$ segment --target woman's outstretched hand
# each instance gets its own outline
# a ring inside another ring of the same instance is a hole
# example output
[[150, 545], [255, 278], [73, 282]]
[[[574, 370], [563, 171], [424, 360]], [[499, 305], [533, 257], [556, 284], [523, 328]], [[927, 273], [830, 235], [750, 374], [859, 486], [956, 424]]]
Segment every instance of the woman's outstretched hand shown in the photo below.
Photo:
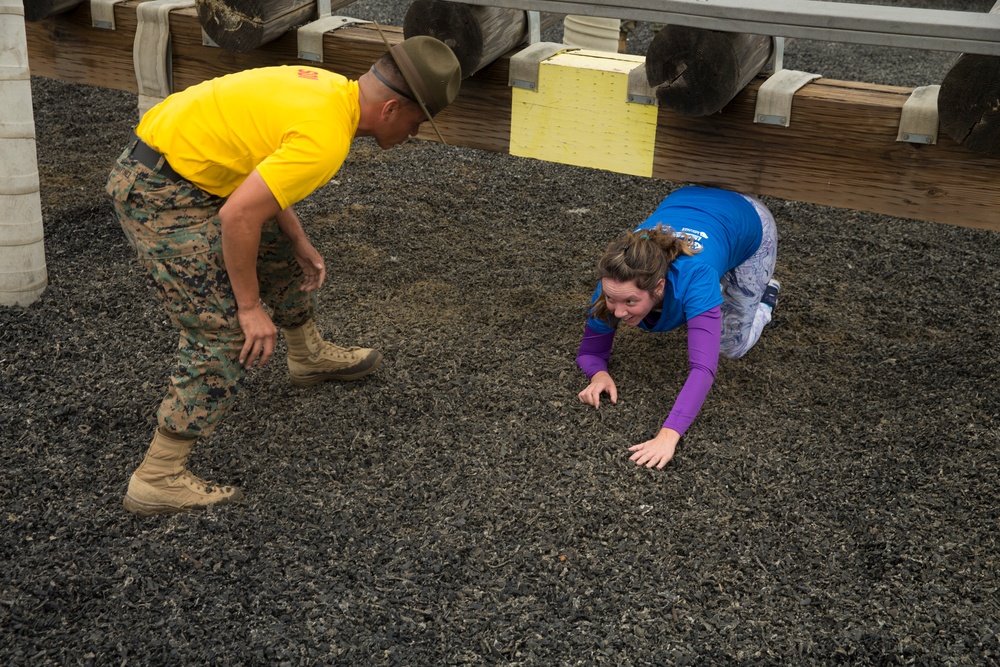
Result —
[[584, 403], [588, 404], [596, 408], [600, 407], [600, 398], [602, 393], [608, 393], [610, 399], [613, 404], [617, 402], [617, 388], [615, 383], [610, 374], [604, 371], [599, 371], [593, 375], [588, 386], [578, 394], [579, 399]]
[[657, 436], [650, 440], [630, 447], [629, 451], [633, 452], [630, 459], [638, 465], [644, 465], [649, 468], [661, 469], [673, 458], [675, 450], [681, 436], [676, 430], [662, 427]]

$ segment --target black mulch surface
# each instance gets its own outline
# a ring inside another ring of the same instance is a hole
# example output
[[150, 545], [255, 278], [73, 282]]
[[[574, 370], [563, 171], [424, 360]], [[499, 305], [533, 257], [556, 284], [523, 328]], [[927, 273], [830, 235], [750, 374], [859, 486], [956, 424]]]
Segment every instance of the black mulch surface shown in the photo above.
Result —
[[[724, 361], [704, 409], [665, 471], [641, 470], [628, 460], [627, 447], [654, 434], [686, 376], [685, 334], [620, 335], [612, 361], [621, 399], [596, 411], [576, 399], [586, 380], [573, 364], [597, 254], [608, 239], [642, 220], [675, 185], [416, 141], [385, 153], [362, 139], [335, 180], [298, 208], [333, 273], [320, 295], [320, 324], [332, 340], [380, 347], [386, 359], [376, 375], [357, 383], [296, 390], [287, 381], [282, 348], [271, 365], [252, 373], [235, 410], [191, 461], [196, 473], [244, 486], [246, 503], [184, 516], [136, 519], [121, 508], [127, 480], [149, 442], [177, 337], [160, 313], [103, 195], [104, 179], [136, 115], [133, 95], [36, 78], [33, 86], [50, 286], [31, 307], [0, 309], [0, 665], [450, 665], [454, 664], [977, 665], [1000, 663], [1000, 595], [998, 591], [998, 276], [1000, 234], [770, 199], [779, 224], [781, 304], [758, 346], [743, 361]], [[831, 68], [829, 76], [907, 85], [934, 83], [953, 56], [801, 43], [795, 68]]]

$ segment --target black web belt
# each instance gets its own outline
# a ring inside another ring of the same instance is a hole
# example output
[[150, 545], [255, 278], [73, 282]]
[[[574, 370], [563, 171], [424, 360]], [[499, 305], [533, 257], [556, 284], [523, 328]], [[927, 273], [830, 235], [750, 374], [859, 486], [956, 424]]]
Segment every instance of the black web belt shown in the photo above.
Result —
[[156, 167], [162, 156], [160, 153], [148, 145], [133, 131], [130, 137], [130, 141], [135, 141], [130, 157], [153, 171], [158, 173], [169, 180], [176, 181], [186, 180], [171, 167], [165, 158], [161, 167], [157, 171]]

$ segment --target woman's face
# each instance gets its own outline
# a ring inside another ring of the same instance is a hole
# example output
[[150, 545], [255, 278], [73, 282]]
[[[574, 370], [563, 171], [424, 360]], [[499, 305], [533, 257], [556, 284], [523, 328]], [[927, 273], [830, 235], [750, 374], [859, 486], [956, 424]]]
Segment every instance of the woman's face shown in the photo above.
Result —
[[662, 299], [665, 280], [661, 278], [658, 282], [653, 295], [638, 287], [634, 281], [621, 282], [605, 277], [602, 281], [602, 291], [607, 307], [620, 321], [631, 326], [637, 326]]

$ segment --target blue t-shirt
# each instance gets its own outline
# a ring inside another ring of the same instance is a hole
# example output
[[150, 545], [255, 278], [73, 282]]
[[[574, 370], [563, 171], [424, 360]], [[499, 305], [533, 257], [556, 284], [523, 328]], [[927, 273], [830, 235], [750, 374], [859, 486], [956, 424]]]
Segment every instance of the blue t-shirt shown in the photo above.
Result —
[[[680, 255], [668, 269], [661, 316], [650, 325], [648, 316], [638, 327], [646, 330], [663, 332], [675, 329], [694, 317], [722, 304], [721, 277], [750, 258], [759, 247], [762, 236], [761, 219], [752, 203], [738, 193], [722, 189], [689, 186], [677, 190], [667, 196], [653, 214], [635, 230], [652, 229], [659, 224], [692, 238], [696, 255]], [[607, 333], [613, 330], [604, 322], [591, 316], [587, 324], [597, 333]], [[593, 304], [601, 297], [602, 289], [599, 283], [592, 297]]]

